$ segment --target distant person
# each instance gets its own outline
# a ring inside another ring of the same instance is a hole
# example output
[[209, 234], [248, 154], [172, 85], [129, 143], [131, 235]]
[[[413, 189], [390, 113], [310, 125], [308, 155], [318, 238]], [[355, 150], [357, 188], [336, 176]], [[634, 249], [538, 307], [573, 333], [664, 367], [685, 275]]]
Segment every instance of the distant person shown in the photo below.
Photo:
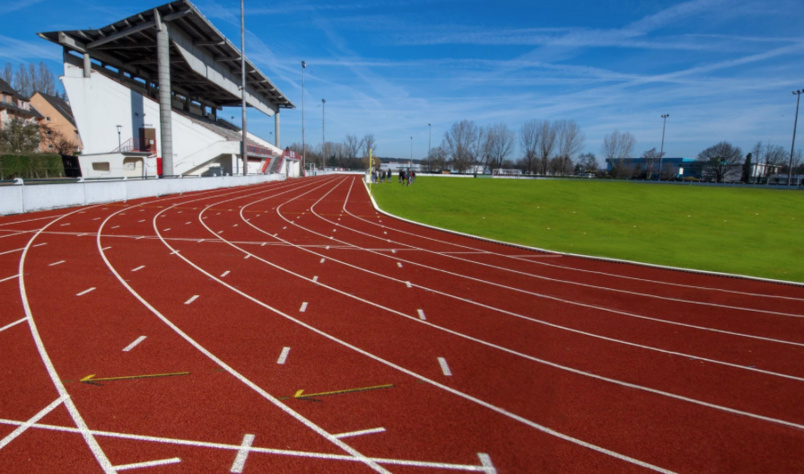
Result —
[[411, 171], [411, 182], [415, 182], [416, 176], [416, 175], [415, 171]]

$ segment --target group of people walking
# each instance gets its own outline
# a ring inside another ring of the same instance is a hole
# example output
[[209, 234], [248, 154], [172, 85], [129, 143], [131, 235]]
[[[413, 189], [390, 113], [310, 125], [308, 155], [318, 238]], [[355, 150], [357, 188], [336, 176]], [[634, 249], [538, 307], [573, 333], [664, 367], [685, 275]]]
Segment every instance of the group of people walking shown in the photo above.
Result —
[[[372, 183], [376, 184], [377, 182], [383, 183], [387, 181], [390, 182], [392, 178], [392, 173], [389, 167], [388, 171], [382, 170], [376, 170], [372, 171], [371, 176]], [[398, 183], [408, 186], [414, 182], [417, 174], [412, 170], [408, 172], [400, 168], [399, 173]]]

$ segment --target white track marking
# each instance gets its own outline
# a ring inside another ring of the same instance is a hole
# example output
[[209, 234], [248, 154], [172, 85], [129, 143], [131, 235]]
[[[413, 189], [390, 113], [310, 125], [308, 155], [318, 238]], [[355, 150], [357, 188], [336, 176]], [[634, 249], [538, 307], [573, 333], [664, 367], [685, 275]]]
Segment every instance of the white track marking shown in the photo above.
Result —
[[114, 466], [114, 469], [117, 471], [146, 468], [180, 463], [181, 459], [177, 457], [173, 458], [151, 461], [142, 462], [123, 465]]
[[324, 263], [326, 259], [325, 258], [321, 258], [320, 263], [322, 264]]
[[397, 262], [397, 264], [398, 268], [402, 268], [403, 266], [401, 262]]
[[417, 311], [419, 319], [424, 320], [426, 320], [426, 317], [424, 312], [422, 309], [418, 309]]
[[45, 243], [41, 243], [31, 246], [34, 247], [39, 247], [47, 245], [46, 241]]
[[34, 319], [27, 295], [27, 289], [25, 283], [25, 268], [26, 258], [33, 241], [50, 226], [62, 218], [68, 216], [73, 213], [68, 213], [54, 220], [40, 229], [29, 241], [20, 259], [18, 270], [21, 299], [32, 336], [40, 356], [50, 378], [76, 426], [96, 460], [105, 473], [110, 473], [114, 472], [112, 465], [90, 431], [70, 397], [45, 348]]
[[318, 276], [314, 276], [312, 280], [315, 283], [319, 282], [318, 281]]
[[59, 225], [62, 227], [71, 225], [69, 224], [71, 223], [69, 223], [64, 223]]
[[445, 358], [443, 357], [438, 357], [438, 361], [442, 371], [445, 376], [452, 376], [452, 373], [449, 367]]
[[[95, 436], [138, 441], [160, 443], [164, 444], [233, 451], [238, 452], [242, 446], [237, 445], [141, 435], [94, 430], [90, 431]], [[280, 449], [252, 447], [247, 450], [254, 453], [333, 461], [360, 462], [362, 460], [349, 455]], [[382, 458], [366, 458], [371, 461], [382, 464], [462, 471], [479, 472], [488, 472], [483, 466], [454, 464], [411, 460]], [[58, 432], [73, 433], [80, 433], [74, 428], [36, 423], [31, 428]], [[0, 424], [19, 426], [22, 422], [0, 418]]]
[[188, 299], [188, 300], [183, 304], [188, 305], [192, 303], [198, 298], [199, 298], [199, 295], [194, 295]]
[[140, 270], [145, 268], [145, 265], [141, 265], [131, 270], [132, 272], [136, 272]]
[[76, 296], [82, 296], [87, 294], [95, 290], [96, 289], [94, 286], [76, 294]]
[[4, 255], [13, 253], [18, 252], [20, 252], [24, 250], [24, 248], [17, 248], [19, 249], [14, 249], [2, 252], [0, 252], [0, 255]]
[[145, 236], [139, 236], [134, 239], [136, 240], [140, 240], [145, 238]]
[[49, 413], [64, 402], [70, 395], [65, 394], [50, 404], [5, 437], [0, 440], [0, 451], [12, 441]]
[[222, 278], [223, 278], [230, 274], [230, 271], [228, 270], [224, 272], [219, 276]]
[[110, 246], [106, 246], [108, 247], [103, 247], [105, 248], [101, 249], [105, 251], [111, 249], [112, 247]]
[[54, 262], [48, 265], [49, 266], [55, 266], [59, 265], [66, 262], [64, 261], [66, 260], [59, 260], [61, 261]]
[[406, 287], [408, 288], [412, 288], [412, 285], [410, 281], [405, 281]]
[[368, 429], [337, 434], [333, 435], [335, 437], [339, 439], [350, 437], [361, 436], [370, 434], [381, 433], [387, 431], [382, 426], [378, 428]]
[[307, 308], [308, 304], [307, 302], [303, 302], [299, 310], [299, 312], [305, 312]]
[[234, 461], [230, 470], [231, 473], [242, 473], [251, 447], [254, 439], [256, 435], [250, 434], [246, 434], [242, 440], [241, 447], [238, 451]]
[[166, 232], [172, 230], [170, 229], [172, 228], [167, 228], [162, 231]]
[[289, 352], [291, 348], [289, 347], [283, 347], [283, 348], [279, 357], [276, 363], [279, 365], [284, 365], [287, 359]]
[[484, 468], [484, 471], [488, 474], [496, 474], [496, 469], [492, 463], [489, 455], [485, 453], [478, 453], [478, 456], [481, 462], [481, 464]]
[[0, 279], [0, 283], [8, 281], [10, 281], [17, 278], [19, 276], [17, 275], [13, 275], [2, 279]]
[[7, 324], [6, 326], [0, 327], [0, 332], [2, 332], [12, 327], [25, 321], [26, 321], [27, 318], [22, 318], [14, 322]]
[[128, 352], [132, 350], [135, 347], [146, 339], [146, 336], [142, 335], [143, 336], [140, 336], [135, 340], [123, 349], [121, 350], [124, 352]]

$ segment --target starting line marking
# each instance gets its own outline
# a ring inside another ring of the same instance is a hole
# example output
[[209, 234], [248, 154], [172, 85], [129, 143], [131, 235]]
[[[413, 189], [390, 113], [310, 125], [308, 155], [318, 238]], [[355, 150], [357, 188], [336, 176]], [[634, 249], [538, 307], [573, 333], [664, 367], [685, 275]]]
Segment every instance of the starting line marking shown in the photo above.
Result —
[[135, 268], [130, 271], [135, 272], [136, 272], [146, 267], [144, 266], [146, 265], [142, 265], [140, 266]]
[[82, 296], [91, 292], [95, 290], [96, 289], [94, 286], [76, 294], [76, 296]]
[[278, 366], [279, 365], [284, 365], [287, 359], [289, 351], [290, 351], [290, 347], [283, 347], [282, 351], [277, 361]]
[[25, 317], [0, 328], [0, 332], [2, 332], [14, 326], [27, 320], [27, 317]]
[[14, 280], [12, 279], [18, 278], [19, 274], [17, 274], [1, 279], [0, 278], [0, 283], [7, 281]]
[[451, 370], [450, 369], [445, 358], [443, 357], [438, 357], [438, 361], [441, 367], [442, 371], [445, 376], [452, 376]]
[[426, 321], [426, 317], [424, 312], [422, 309], [418, 309], [417, 311], [420, 319]]
[[121, 351], [126, 352], [128, 352], [138, 345], [140, 343], [146, 339], [146, 336], [142, 335], [135, 340], [127, 346]]
[[350, 432], [332, 435], [336, 438], [340, 439], [349, 437], [360, 436], [364, 435], [384, 432], [386, 431], [384, 427], [378, 427], [380, 428], [369, 429]]
[[180, 463], [181, 459], [177, 457], [175, 458], [135, 463], [117, 466], [113, 466], [113, 469], [117, 471], [143, 468], [159, 466]]
[[231, 272], [228, 270], [226, 271], [220, 275], [221, 278], [225, 277]]
[[242, 440], [241, 447], [238, 451], [232, 466], [229, 472], [236, 473], [242, 473], [247, 458], [254, 439], [256, 435], [250, 434], [246, 434]]
[[308, 304], [307, 302], [303, 302], [299, 310], [301, 312], [305, 312], [307, 308]]
[[60, 264], [65, 263], [65, 260], [61, 260], [61, 261], [54, 262], [48, 265], [51, 266], [55, 266]]
[[200, 295], [195, 295], [191, 297], [183, 304], [188, 305], [195, 301], [199, 296]]

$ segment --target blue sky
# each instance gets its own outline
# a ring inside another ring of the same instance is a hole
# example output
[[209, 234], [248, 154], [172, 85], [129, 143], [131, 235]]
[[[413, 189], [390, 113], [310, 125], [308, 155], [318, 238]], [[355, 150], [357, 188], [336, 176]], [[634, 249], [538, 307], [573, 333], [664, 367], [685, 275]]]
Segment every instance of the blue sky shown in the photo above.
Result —
[[[637, 138], [636, 154], [661, 144], [662, 114], [669, 114], [665, 143], [667, 156], [694, 157], [703, 149], [725, 139], [747, 151], [759, 140], [790, 148], [795, 110], [794, 89], [804, 89], [804, 3], [800, 0], [697, 0], [682, 2], [642, 0], [575, 1], [361, 0], [350, 2], [291, 0], [246, 0], [246, 54], [298, 107], [281, 113], [282, 145], [301, 141], [301, 61], [305, 59], [305, 123], [307, 144], [321, 146], [321, 98], [326, 99], [326, 140], [342, 141], [346, 134], [375, 134], [379, 156], [409, 157], [412, 137], [414, 159], [427, 156], [428, 123], [432, 123], [432, 145], [437, 146], [452, 123], [466, 118], [482, 126], [503, 122], [516, 131], [529, 119], [575, 119], [586, 135], [585, 150], [599, 155], [603, 136], [615, 130], [631, 132]], [[5, 0], [0, 6], [0, 64], [45, 61], [59, 72], [61, 49], [35, 36], [35, 32], [99, 27], [166, 2], [134, 0]], [[239, 46], [239, 0], [197, 0], [193, 3], [219, 29]], [[249, 112], [249, 130], [272, 140], [273, 119]], [[239, 117], [238, 110], [226, 111], [222, 115]], [[511, 159], [520, 157], [518, 146]]]

